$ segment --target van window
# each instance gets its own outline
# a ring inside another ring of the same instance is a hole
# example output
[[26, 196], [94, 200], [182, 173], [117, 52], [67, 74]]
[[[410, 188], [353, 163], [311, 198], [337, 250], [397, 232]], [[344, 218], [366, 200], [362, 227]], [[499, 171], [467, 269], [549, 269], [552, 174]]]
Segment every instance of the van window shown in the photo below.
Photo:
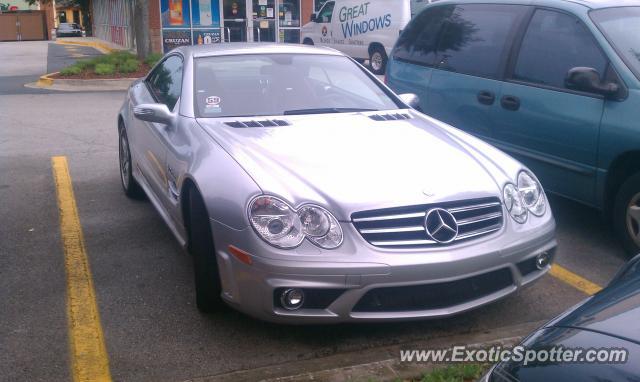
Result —
[[539, 9], [534, 15], [523, 40], [515, 68], [513, 78], [518, 80], [560, 88], [565, 88], [565, 79], [569, 70], [575, 67], [590, 67], [596, 69], [603, 78], [608, 61], [596, 44], [591, 34], [576, 17], [560, 12]]
[[333, 11], [335, 4], [335, 2], [331, 1], [326, 3], [319, 13], [316, 20], [320, 23], [329, 23], [332, 21], [332, 17]]
[[398, 41], [394, 53], [394, 58], [417, 64], [428, 66], [434, 65], [438, 40], [443, 23], [453, 12], [455, 6], [437, 6], [429, 8], [417, 16], [409, 25]]
[[438, 68], [476, 76], [495, 78], [501, 74], [501, 64], [509, 48], [509, 38], [519, 23], [521, 17], [525, 14], [527, 7], [516, 5], [497, 5], [475, 4], [457, 6], [450, 18], [446, 22], [439, 42], [437, 59]]

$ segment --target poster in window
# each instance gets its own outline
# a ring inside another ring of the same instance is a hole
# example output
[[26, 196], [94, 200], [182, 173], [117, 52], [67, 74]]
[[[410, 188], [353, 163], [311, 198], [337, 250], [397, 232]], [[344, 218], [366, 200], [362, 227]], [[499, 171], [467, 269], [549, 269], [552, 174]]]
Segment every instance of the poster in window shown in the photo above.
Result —
[[163, 28], [188, 28], [191, 26], [190, 13], [190, 0], [161, 0], [161, 19]]
[[192, 0], [192, 9], [193, 27], [220, 27], [220, 15], [219, 0]]
[[191, 39], [191, 33], [190, 29], [180, 29], [182, 30], [174, 29], [163, 29], [162, 33], [163, 45], [165, 54], [166, 53], [177, 47], [192, 44]]
[[193, 41], [194, 45], [204, 45], [217, 43], [221, 43], [221, 35], [219, 29], [202, 30], [197, 30], [193, 29]]

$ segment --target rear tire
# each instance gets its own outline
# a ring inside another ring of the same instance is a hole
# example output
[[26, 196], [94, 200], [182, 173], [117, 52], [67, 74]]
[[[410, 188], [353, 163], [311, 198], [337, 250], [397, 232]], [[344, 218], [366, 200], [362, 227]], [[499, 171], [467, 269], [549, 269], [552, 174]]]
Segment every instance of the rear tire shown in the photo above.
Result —
[[304, 45], [309, 45], [313, 46], [314, 44], [313, 40], [312, 40], [309, 38], [305, 38], [303, 42]]
[[369, 64], [372, 72], [377, 75], [381, 75], [385, 74], [386, 67], [388, 59], [387, 55], [384, 49], [380, 45], [375, 45], [370, 49]]
[[132, 165], [130, 148], [126, 128], [120, 123], [119, 130], [119, 165], [121, 184], [123, 188], [125, 195], [130, 198], [139, 200], [144, 198], [144, 192], [133, 176], [133, 165]]
[[613, 213], [614, 229], [626, 250], [631, 256], [640, 253], [640, 173], [632, 176], [623, 183], [616, 196]]
[[189, 188], [189, 234], [190, 248], [193, 256], [196, 299], [197, 309], [203, 313], [212, 313], [221, 310], [224, 304], [220, 296], [221, 292], [221, 288], [214, 243], [211, 231], [209, 218], [205, 204], [201, 196], [194, 188]]

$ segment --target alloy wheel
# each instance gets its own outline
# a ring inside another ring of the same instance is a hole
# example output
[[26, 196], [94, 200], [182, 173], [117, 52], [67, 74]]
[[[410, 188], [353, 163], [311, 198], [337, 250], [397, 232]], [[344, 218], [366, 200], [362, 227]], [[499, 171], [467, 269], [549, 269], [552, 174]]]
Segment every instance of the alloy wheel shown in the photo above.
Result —
[[636, 245], [640, 246], [640, 193], [638, 193], [632, 197], [627, 210], [627, 228], [630, 235]]
[[371, 57], [371, 63], [370, 61], [371, 66], [374, 71], [378, 71], [382, 69], [383, 62], [383, 58], [381, 54], [378, 52], [374, 52]]
[[130, 154], [128, 144], [128, 140], [125, 132], [121, 130], [120, 138], [119, 153], [120, 167], [120, 171], [123, 184], [125, 188], [129, 188], [130, 162]]

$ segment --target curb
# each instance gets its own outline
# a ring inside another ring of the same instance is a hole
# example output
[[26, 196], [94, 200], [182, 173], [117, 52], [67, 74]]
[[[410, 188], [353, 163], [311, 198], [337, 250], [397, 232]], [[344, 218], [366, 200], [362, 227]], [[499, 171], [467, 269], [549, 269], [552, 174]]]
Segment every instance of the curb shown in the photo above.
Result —
[[101, 42], [97, 41], [82, 41], [64, 40], [56, 39], [56, 44], [71, 45], [75, 45], [86, 46], [91, 47], [99, 51], [104, 54], [119, 50], [127, 50], [123, 48], [122, 49], [116, 48], [106, 43]]
[[74, 92], [89, 91], [123, 91], [128, 89], [133, 81], [137, 80], [138, 78], [101, 79], [69, 79], [51, 78], [51, 76], [59, 72], [44, 74], [36, 82], [23, 85], [26, 86], [24, 87]]
[[400, 350], [423, 350], [449, 348], [454, 345], [465, 345], [468, 349], [485, 348], [492, 345], [515, 346], [522, 338], [543, 325], [547, 321], [538, 321], [487, 330], [480, 332], [447, 336], [360, 351], [336, 354], [327, 357], [310, 359], [262, 367], [254, 369], [237, 371], [210, 376], [204, 376], [190, 379], [183, 382], [232, 382], [241, 381], [282, 382], [301, 382], [305, 381], [324, 382], [376, 382], [418, 379], [425, 373], [436, 367], [446, 365], [426, 362], [400, 362]]

